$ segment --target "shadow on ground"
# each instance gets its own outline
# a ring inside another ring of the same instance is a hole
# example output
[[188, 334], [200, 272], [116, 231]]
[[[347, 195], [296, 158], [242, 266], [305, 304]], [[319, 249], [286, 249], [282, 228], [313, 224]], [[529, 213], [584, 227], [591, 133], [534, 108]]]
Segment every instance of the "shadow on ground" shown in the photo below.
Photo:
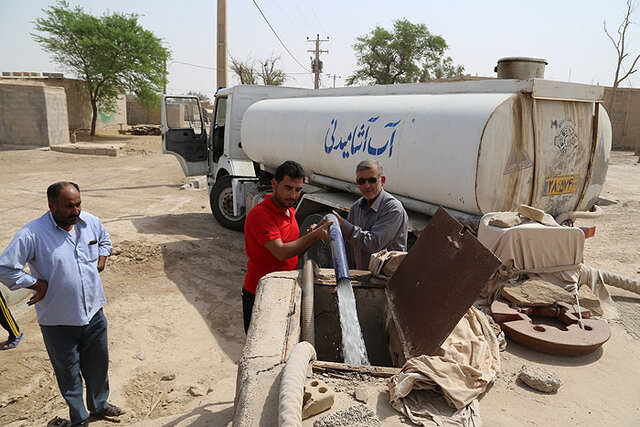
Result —
[[210, 411], [217, 406], [223, 404], [229, 404], [234, 402], [221, 402], [214, 404], [207, 404], [199, 407], [162, 426], [163, 427], [174, 427], [182, 423], [188, 423], [188, 425], [196, 427], [201, 426], [216, 426], [225, 425], [233, 418], [234, 412], [233, 406], [214, 412]]
[[246, 260], [244, 254], [244, 233], [227, 230], [218, 225], [209, 213], [191, 213], [139, 218], [131, 220], [139, 233], [186, 237], [161, 245], [162, 262], [164, 271], [168, 279], [175, 283], [184, 296], [199, 312], [214, 335], [222, 349], [233, 361], [239, 358], [239, 350], [245, 338], [242, 321], [241, 291], [246, 269]]

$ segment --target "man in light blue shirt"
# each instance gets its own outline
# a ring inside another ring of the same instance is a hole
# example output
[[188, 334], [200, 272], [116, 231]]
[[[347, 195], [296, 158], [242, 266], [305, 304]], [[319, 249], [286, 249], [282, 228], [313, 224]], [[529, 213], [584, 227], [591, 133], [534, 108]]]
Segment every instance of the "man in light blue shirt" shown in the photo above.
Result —
[[[77, 184], [69, 182], [58, 182], [50, 186], [47, 191], [49, 211], [26, 225], [19, 231], [0, 257], [0, 280], [11, 290], [26, 288], [36, 291], [26, 304], [35, 306], [44, 341], [55, 372], [60, 390], [68, 405], [72, 426], [88, 425], [89, 414], [95, 418], [122, 415], [125, 411], [109, 403], [107, 324], [102, 309], [106, 302], [99, 272], [103, 270], [111, 250], [110, 236], [98, 218], [81, 210], [80, 192]], [[86, 384], [88, 414], [83, 401], [83, 377]], [[23, 271], [28, 263], [30, 272]]]

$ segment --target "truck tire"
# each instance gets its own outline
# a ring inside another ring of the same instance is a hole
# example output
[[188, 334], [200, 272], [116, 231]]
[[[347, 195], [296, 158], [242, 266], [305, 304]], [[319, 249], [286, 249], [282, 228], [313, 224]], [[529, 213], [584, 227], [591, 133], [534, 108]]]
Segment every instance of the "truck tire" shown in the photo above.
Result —
[[[312, 245], [306, 252], [307, 258], [315, 261], [320, 268], [333, 268], [333, 259], [329, 242], [321, 240]], [[308, 228], [313, 224], [320, 224], [325, 214], [321, 213], [316, 213], [308, 216], [303, 220], [300, 226], [300, 236], [304, 236]], [[351, 269], [355, 268], [355, 258], [352, 246], [347, 242], [345, 240], [345, 247], [349, 268]], [[304, 258], [301, 253], [299, 257], [299, 268], [302, 268]]]
[[217, 179], [210, 193], [210, 206], [215, 219], [224, 227], [236, 231], [243, 231], [246, 215], [233, 216], [232, 176], [226, 175]]

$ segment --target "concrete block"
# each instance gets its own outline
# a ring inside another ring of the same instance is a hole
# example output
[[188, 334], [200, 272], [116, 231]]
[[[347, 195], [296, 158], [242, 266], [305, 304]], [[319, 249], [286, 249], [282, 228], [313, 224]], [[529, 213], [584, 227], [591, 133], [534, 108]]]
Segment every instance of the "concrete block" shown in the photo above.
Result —
[[518, 213], [523, 216], [527, 218], [540, 223], [543, 221], [545, 213], [543, 210], [532, 207], [527, 205], [521, 204], [518, 208]]
[[305, 419], [330, 409], [334, 402], [334, 392], [323, 380], [313, 379], [305, 382], [302, 414], [302, 418]]

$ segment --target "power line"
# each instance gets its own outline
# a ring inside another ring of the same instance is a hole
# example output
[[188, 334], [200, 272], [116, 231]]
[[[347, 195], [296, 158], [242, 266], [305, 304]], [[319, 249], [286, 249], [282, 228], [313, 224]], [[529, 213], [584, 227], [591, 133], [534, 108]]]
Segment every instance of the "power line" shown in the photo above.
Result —
[[315, 18], [322, 32], [325, 32], [322, 25], [319, 20], [317, 15], [313, 7], [312, 2], [311, 0], [308, 0], [309, 5]]
[[300, 28], [296, 23], [285, 11], [280, 5], [277, 0], [274, 0], [274, 2], [278, 8], [279, 8], [282, 13], [291, 23], [302, 35], [306, 35], [305, 32], [300, 29]]
[[293, 0], [293, 2], [295, 6], [298, 10], [299, 12], [307, 23], [307, 25], [313, 29], [314, 25], [308, 20], [305, 14], [304, 14], [295, 0]]
[[[218, 69], [214, 67], [210, 67], [194, 64], [178, 61], [172, 61], [167, 65], [171, 65], [173, 63], [178, 63], [184, 65], [212, 70]], [[312, 71], [300, 72], [286, 72], [285, 70], [285, 74], [290, 75], [304, 75], [313, 74], [313, 72]]]
[[255, 0], [252, 0], [254, 4], [276, 37], [281, 44], [284, 48], [295, 61], [299, 65], [305, 70], [305, 71], [310, 72], [307, 68], [303, 66], [287, 47], [278, 35], [275, 30], [270, 23]]
[[212, 70], [217, 70], [217, 68], [204, 66], [200, 65], [194, 64], [178, 61], [172, 61], [168, 64], [170, 65], [174, 63], [178, 63], [184, 65], [200, 68]]

